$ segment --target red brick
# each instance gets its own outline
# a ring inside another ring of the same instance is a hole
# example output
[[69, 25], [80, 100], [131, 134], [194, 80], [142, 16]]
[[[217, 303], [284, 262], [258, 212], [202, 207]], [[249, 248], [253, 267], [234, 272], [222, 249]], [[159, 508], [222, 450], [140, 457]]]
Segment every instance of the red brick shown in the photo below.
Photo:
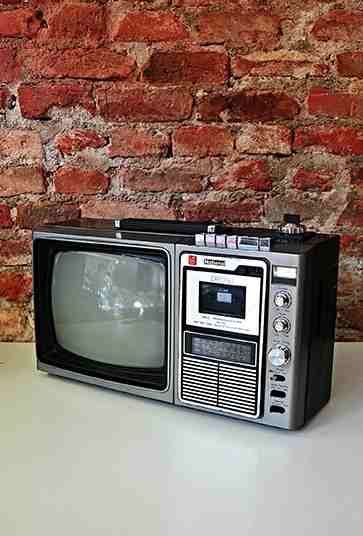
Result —
[[222, 84], [228, 79], [229, 73], [229, 62], [227, 54], [218, 52], [200, 51], [190, 52], [192, 51], [179, 52], [176, 51], [172, 52], [154, 52], [143, 70], [143, 80], [156, 84], [163, 83], [175, 84], [184, 83], [214, 85]]
[[96, 91], [100, 113], [106, 120], [143, 121], [154, 121], [158, 122], [185, 119], [189, 118], [191, 114], [193, 101], [191, 94], [184, 89], [170, 88], [152, 88], [138, 85], [132, 86], [128, 86], [113, 84], [99, 87]]
[[37, 84], [22, 84], [18, 91], [20, 107], [23, 117], [32, 119], [45, 118], [52, 107], [69, 107], [80, 106], [91, 113], [95, 113], [95, 106], [92, 94], [92, 85], [86, 82], [65, 82], [61, 83], [41, 82]]
[[[20, 68], [17, 62], [16, 57], [16, 49], [12, 48], [0, 48], [0, 63], [1, 67], [0, 74], [0, 82], [10, 83], [15, 81], [19, 78], [20, 72]], [[1, 17], [1, 11], [0, 14]]]
[[363, 168], [361, 165], [357, 164], [356, 166], [352, 167], [351, 172], [352, 185], [358, 189], [362, 188], [362, 193], [363, 191]]
[[10, 211], [10, 209], [6, 204], [0, 203], [0, 228], [8, 228], [12, 226], [12, 221]]
[[8, 102], [10, 98], [10, 93], [8, 89], [3, 87], [0, 87], [0, 111], [5, 109], [7, 106]]
[[213, 188], [217, 190], [231, 191], [249, 189], [256, 191], [269, 191], [272, 187], [272, 183], [269, 174], [267, 162], [262, 160], [243, 160], [234, 164], [221, 175], [213, 183]]
[[[344, 327], [351, 330], [356, 330], [363, 336], [362, 322], [363, 314], [363, 301], [359, 301], [357, 302], [353, 302], [347, 307], [343, 310], [338, 310], [338, 320], [340, 327]], [[358, 341], [357, 337], [355, 336], [353, 340]]]
[[321, 16], [316, 22], [312, 30], [312, 33], [317, 40], [324, 41], [347, 41], [349, 42], [363, 39], [363, 11], [357, 11], [333, 10]]
[[180, 127], [174, 132], [172, 140], [173, 146], [173, 154], [183, 156], [197, 156], [201, 157], [223, 155], [227, 155], [233, 151], [234, 141], [230, 130], [223, 127], [206, 125], [200, 126]]
[[258, 221], [261, 214], [261, 203], [252, 199], [244, 199], [246, 200], [235, 202], [230, 202], [223, 200], [209, 200], [202, 202], [188, 202], [184, 204], [182, 208], [183, 216], [186, 220], [195, 221], [222, 221], [228, 223], [232, 223]]
[[28, 300], [32, 294], [32, 278], [30, 274], [21, 272], [5, 271], [0, 272], [0, 298], [5, 299], [11, 301], [19, 302]]
[[354, 198], [350, 200], [346, 208], [343, 212], [338, 221], [338, 225], [339, 225], [351, 228], [358, 227], [363, 227], [363, 198]]
[[0, 196], [7, 197], [25, 193], [40, 193], [44, 192], [44, 178], [42, 169], [37, 167], [23, 167], [20, 166], [16, 167], [12, 167], [0, 169]]
[[38, 161], [42, 161], [43, 153], [41, 138], [38, 132], [29, 130], [5, 129], [0, 129], [0, 157], [7, 158], [12, 160], [23, 159]]
[[363, 235], [341, 235], [340, 243], [342, 252], [346, 255], [351, 256], [359, 257], [363, 257]]
[[152, 42], [175, 41], [186, 39], [188, 36], [188, 32], [182, 20], [172, 13], [160, 11], [134, 11], [116, 17], [112, 24], [111, 35], [111, 39], [126, 42]]
[[325, 169], [321, 169], [316, 171], [300, 168], [296, 173], [293, 178], [293, 183], [294, 187], [300, 190], [306, 191], [310, 190], [325, 191], [330, 191], [334, 185], [333, 181], [335, 177], [331, 171]]
[[205, 44], [223, 43], [225, 42], [233, 46], [237, 46], [258, 49], [273, 49], [279, 44], [281, 33], [280, 22], [278, 18], [269, 14], [267, 11], [244, 11], [240, 9], [233, 10], [215, 11], [203, 12], [196, 16], [194, 26], [196, 37], [199, 41]]
[[36, 226], [47, 223], [54, 223], [68, 220], [77, 219], [79, 216], [79, 208], [73, 204], [62, 204], [58, 203], [46, 205], [29, 204], [17, 206], [17, 224], [24, 229], [31, 229]]
[[156, 169], [151, 171], [145, 171], [141, 169], [132, 170], [128, 170], [123, 174], [122, 179], [123, 187], [129, 190], [143, 192], [200, 192], [204, 189], [201, 174], [181, 167], [171, 167], [165, 170], [160, 170]]
[[23, 265], [31, 263], [31, 243], [29, 240], [19, 239], [10, 239], [6, 240], [0, 240], [0, 266], [6, 266]]
[[101, 47], [94, 50], [79, 48], [64, 50], [63, 51], [31, 48], [25, 49], [20, 56], [23, 70], [34, 78], [68, 78], [97, 79], [101, 80], [108, 79], [127, 79], [133, 74], [136, 65], [134, 59], [123, 52], [120, 53], [104, 47]]
[[299, 114], [299, 105], [293, 98], [283, 93], [275, 93], [264, 91], [259, 92], [251, 91], [244, 91], [236, 93], [213, 94], [202, 98], [198, 106], [198, 115], [203, 120], [209, 120], [248, 121], [271, 121], [277, 119], [292, 119]]
[[348, 52], [337, 55], [337, 66], [338, 74], [342, 76], [348, 77], [352, 77], [363, 78], [363, 54], [362, 50], [357, 52]]
[[315, 59], [311, 58], [308, 54], [283, 50], [263, 53], [259, 52], [244, 56], [235, 56], [232, 63], [232, 70], [235, 77], [242, 77], [247, 75], [256, 77], [263, 76], [294, 77], [294, 78], [317, 77], [328, 75], [329, 70], [328, 66], [320, 63]]
[[79, 129], [74, 129], [62, 134], [57, 135], [55, 139], [55, 146], [59, 149], [62, 154], [66, 154], [68, 155], [73, 154], [87, 148], [92, 148], [96, 149], [107, 145], [107, 139], [93, 130]]
[[308, 99], [308, 109], [311, 114], [333, 117], [351, 117], [359, 119], [363, 119], [363, 97], [347, 93], [334, 93], [322, 88], [315, 88], [310, 93]]
[[104, 8], [95, 3], [73, 2], [62, 2], [57, 9], [52, 11], [51, 15], [47, 19], [47, 28], [42, 30], [39, 36], [39, 41], [46, 44], [47, 47], [61, 48], [76, 47], [95, 47], [101, 44], [105, 40], [106, 28], [106, 22]]
[[237, 150], [240, 152], [254, 154], [290, 154], [291, 152], [292, 135], [290, 129], [286, 127], [278, 125], [259, 125], [249, 124], [242, 127], [241, 133], [237, 139]]
[[109, 186], [109, 177], [103, 173], [99, 171], [91, 169], [84, 169], [68, 166], [64, 166], [58, 170], [54, 175], [54, 179], [55, 191], [59, 193], [80, 194], [88, 194], [105, 193]]
[[173, 209], [162, 203], [138, 204], [134, 201], [121, 201], [100, 201], [90, 202], [81, 206], [81, 211], [82, 217], [88, 218], [109, 219], [127, 218], [160, 219], [175, 219], [175, 212]]
[[127, 127], [120, 127], [111, 131], [111, 144], [109, 150], [110, 157], [124, 157], [151, 156], [155, 155], [160, 156], [164, 156], [167, 154], [169, 147], [169, 138], [166, 134], [157, 133], [144, 129], [135, 129]]
[[330, 126], [318, 126], [301, 128], [297, 128], [295, 132], [294, 145], [294, 149], [298, 150], [311, 147], [315, 147], [326, 148], [330, 153], [341, 155], [363, 155], [363, 130], [356, 129], [352, 127], [337, 127], [335, 124]]
[[20, 9], [5, 11], [0, 11], [0, 38], [9, 37], [26, 37], [30, 38], [35, 36], [41, 27], [41, 16], [38, 16], [37, 12], [31, 9], [26, 8]]
[[0, 340], [3, 341], [21, 340], [24, 336], [26, 320], [26, 315], [25, 311], [17, 307], [7, 308], [0, 309]]

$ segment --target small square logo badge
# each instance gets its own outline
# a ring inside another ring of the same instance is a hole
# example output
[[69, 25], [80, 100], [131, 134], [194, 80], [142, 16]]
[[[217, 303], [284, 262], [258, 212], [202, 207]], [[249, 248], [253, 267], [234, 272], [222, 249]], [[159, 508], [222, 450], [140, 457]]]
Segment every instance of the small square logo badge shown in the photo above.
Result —
[[188, 261], [189, 265], [194, 266], [198, 265], [197, 264], [197, 256], [193, 255], [189, 255]]

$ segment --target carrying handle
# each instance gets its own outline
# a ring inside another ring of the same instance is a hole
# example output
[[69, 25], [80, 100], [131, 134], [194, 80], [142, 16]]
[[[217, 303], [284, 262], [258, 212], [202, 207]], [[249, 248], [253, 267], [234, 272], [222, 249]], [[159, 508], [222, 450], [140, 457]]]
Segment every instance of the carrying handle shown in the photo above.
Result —
[[191, 235], [203, 233], [207, 233], [210, 229], [211, 226], [214, 226], [215, 232], [219, 232], [223, 231], [223, 227], [221, 224], [209, 222], [187, 222], [171, 220], [138, 219], [130, 219], [114, 220], [114, 227], [121, 230], [130, 231], [152, 233], [172, 234]]

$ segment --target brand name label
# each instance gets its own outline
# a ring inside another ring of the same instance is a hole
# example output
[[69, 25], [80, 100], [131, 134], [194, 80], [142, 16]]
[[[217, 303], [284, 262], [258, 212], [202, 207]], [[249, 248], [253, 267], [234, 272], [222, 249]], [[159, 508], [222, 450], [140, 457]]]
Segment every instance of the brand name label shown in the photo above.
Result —
[[226, 263], [225, 260], [220, 259], [216, 259], [206, 258], [204, 259], [204, 263], [205, 265], [220, 266], [225, 266]]

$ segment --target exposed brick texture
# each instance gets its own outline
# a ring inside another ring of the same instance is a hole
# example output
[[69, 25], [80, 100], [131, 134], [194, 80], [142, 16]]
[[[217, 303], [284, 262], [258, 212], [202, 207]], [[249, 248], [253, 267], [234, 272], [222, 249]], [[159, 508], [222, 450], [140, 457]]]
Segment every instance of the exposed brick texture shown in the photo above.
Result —
[[103, 147], [107, 144], [107, 139], [93, 130], [79, 129], [75, 129], [56, 136], [54, 142], [56, 146], [62, 154], [67, 155], [73, 154], [84, 149], [89, 148], [97, 149]]
[[0, 197], [7, 197], [27, 193], [42, 193], [45, 188], [44, 184], [43, 173], [40, 168], [30, 167], [11, 167], [0, 169]]
[[0, 272], [0, 299], [5, 299], [9, 301], [25, 301], [31, 297], [32, 291], [32, 279], [30, 273], [17, 272], [8, 270]]
[[295, 99], [284, 93], [274, 93], [267, 91], [260, 92], [250, 91], [245, 91], [232, 94], [227, 93], [210, 95], [201, 99], [198, 108], [198, 112], [201, 119], [208, 121], [214, 120], [237, 121], [271, 121], [279, 119], [293, 119], [299, 112], [299, 106]]
[[92, 95], [92, 86], [87, 82], [67, 82], [55, 84], [51, 82], [41, 82], [37, 84], [22, 84], [18, 91], [20, 108], [23, 116], [30, 119], [37, 119], [47, 117], [48, 112], [54, 107], [74, 107], [79, 106], [90, 112], [95, 112], [95, 107]]
[[10, 93], [8, 89], [4, 87], [0, 87], [0, 112], [5, 110], [7, 106], [10, 97]]
[[280, 36], [280, 22], [278, 17], [270, 15], [267, 11], [244, 11], [240, 8], [235, 10], [216, 11], [212, 10], [198, 14], [195, 18], [194, 24], [194, 28], [196, 39], [205, 44], [226, 43], [229, 45], [256, 49], [269, 49], [274, 48], [279, 44]]
[[363, 340], [363, 10], [362, 1], [294, 0], [142, 0], [0, 0], [0, 340], [31, 340], [31, 229], [36, 225], [79, 217], [115, 218], [130, 217], [226, 221], [234, 224], [275, 225], [285, 212], [300, 212], [309, 228], [342, 234], [339, 288], [337, 337], [343, 340]]
[[24, 37], [29, 38], [34, 37], [38, 32], [41, 26], [41, 17], [35, 10], [24, 8], [25, 9], [9, 10], [10, 11], [5, 10], [0, 12], [0, 38], [6, 38]]
[[228, 79], [229, 71], [229, 62], [228, 57], [225, 53], [204, 51], [190, 51], [180, 52], [177, 51], [173, 52], [159, 52], [153, 53], [149, 61], [143, 71], [143, 79], [154, 84], [184, 84], [216, 85], [223, 84]]
[[15, 48], [0, 48], [0, 63], [1, 67], [0, 76], [0, 82], [8, 83], [16, 81], [20, 75], [20, 67], [16, 59], [17, 51]]
[[59, 169], [54, 176], [54, 183], [55, 191], [59, 193], [78, 194], [89, 194], [104, 193], [107, 191], [109, 184], [109, 179], [107, 175], [99, 171], [91, 169], [84, 169], [66, 166]]
[[126, 127], [120, 127], [112, 130], [111, 135], [111, 144], [109, 148], [109, 153], [110, 157], [134, 157], [155, 155], [156, 156], [165, 156], [169, 148], [169, 136], [161, 133], [155, 133], [149, 130], [143, 129], [138, 129]]
[[363, 39], [363, 11], [351, 11], [337, 10], [335, 11], [331, 11], [320, 17], [313, 26], [312, 33], [315, 38], [320, 41], [350, 41], [354, 40], [358, 41]]
[[170, 42], [186, 39], [188, 35], [187, 29], [180, 18], [172, 13], [162, 11], [158, 12], [140, 11], [133, 11], [135, 12], [124, 13], [115, 18], [111, 27], [111, 39], [124, 42]]
[[11, 227], [12, 223], [11, 215], [9, 206], [3, 203], [0, 203], [0, 228], [7, 228]]
[[219, 190], [231, 191], [249, 189], [256, 191], [269, 191], [272, 187], [272, 182], [270, 178], [267, 162], [263, 160], [243, 160], [229, 167], [228, 171], [221, 174], [213, 183], [213, 188]]
[[201, 157], [223, 155], [227, 155], [233, 151], [233, 138], [229, 130], [223, 127], [215, 126], [202, 126], [198, 127], [182, 127], [175, 130], [173, 138], [173, 152], [175, 155], [188, 156], [197, 156]]
[[119, 120], [136, 122], [139, 121], [162, 122], [169, 121], [175, 121], [189, 118], [191, 114], [193, 101], [190, 93], [184, 89], [168, 88], [152, 88], [145, 86], [123, 86], [116, 84], [98, 87], [96, 91], [100, 113], [106, 120], [115, 121]]
[[[72, 78], [101, 80], [114, 79], [120, 79], [122, 80], [130, 78], [135, 69], [135, 60], [130, 56], [123, 52], [120, 53], [105, 47], [101, 47], [93, 50], [91, 49], [79, 48], [63, 50], [43, 50], [35, 47], [31, 47], [26, 49], [20, 54], [20, 58], [22, 70], [25, 76], [36, 78], [47, 78], [51, 79]], [[9, 78], [13, 72], [13, 77], [16, 78], [17, 67], [16, 64], [11, 72], [9, 66]]]
[[284, 126], [266, 125], [253, 125], [247, 124], [241, 128], [241, 132], [237, 139], [237, 150], [242, 153], [261, 154], [291, 154], [291, 149], [292, 137], [290, 129]]

